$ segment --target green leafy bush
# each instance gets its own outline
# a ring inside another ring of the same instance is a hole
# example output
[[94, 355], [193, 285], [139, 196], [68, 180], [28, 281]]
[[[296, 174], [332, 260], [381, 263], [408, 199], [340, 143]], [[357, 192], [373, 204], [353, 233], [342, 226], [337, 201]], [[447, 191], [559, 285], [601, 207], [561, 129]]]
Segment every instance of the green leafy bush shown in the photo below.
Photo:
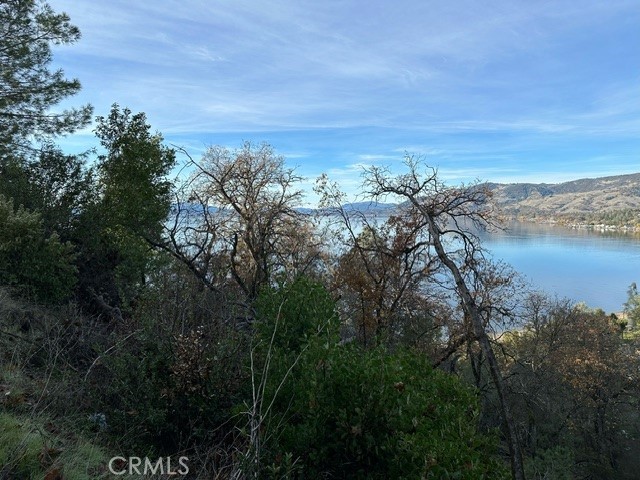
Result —
[[407, 350], [391, 355], [381, 349], [364, 350], [355, 346], [329, 346], [321, 344], [310, 346], [290, 383], [289, 390], [281, 393], [278, 409], [283, 422], [273, 452], [276, 460], [289, 451], [304, 464], [305, 476], [316, 479], [326, 475], [343, 478], [499, 478], [505, 474], [503, 466], [497, 459], [495, 439], [480, 434], [476, 428], [478, 411], [475, 395], [460, 384], [456, 378], [430, 369], [428, 361]]
[[27, 211], [21, 207], [15, 209], [12, 201], [0, 196], [0, 285], [10, 286], [27, 295], [35, 297], [38, 301], [46, 303], [58, 303], [70, 296], [76, 281], [76, 269], [73, 264], [73, 254], [71, 245], [62, 242], [55, 233], [49, 236], [45, 235], [40, 214]]
[[281, 352], [297, 353], [311, 339], [321, 334], [328, 335], [333, 342], [337, 341], [338, 335], [338, 320], [334, 301], [322, 285], [305, 277], [300, 277], [290, 284], [264, 291], [257, 300], [256, 305], [259, 320], [256, 325], [257, 338], [265, 344], [270, 344], [273, 336], [273, 346]]
[[331, 332], [332, 303], [326, 291], [309, 281], [301, 280], [261, 299], [261, 312], [265, 317], [258, 337], [264, 347], [272, 346], [264, 355], [270, 366], [261, 373], [266, 382], [263, 405], [273, 404], [264, 423], [262, 464], [268, 472], [296, 472], [290, 475], [305, 478], [507, 478], [506, 469], [496, 454], [497, 438], [479, 433], [476, 427], [478, 412], [477, 397], [454, 377], [431, 369], [428, 359], [410, 350], [401, 350], [391, 354], [382, 348], [366, 350], [354, 344], [342, 345]]

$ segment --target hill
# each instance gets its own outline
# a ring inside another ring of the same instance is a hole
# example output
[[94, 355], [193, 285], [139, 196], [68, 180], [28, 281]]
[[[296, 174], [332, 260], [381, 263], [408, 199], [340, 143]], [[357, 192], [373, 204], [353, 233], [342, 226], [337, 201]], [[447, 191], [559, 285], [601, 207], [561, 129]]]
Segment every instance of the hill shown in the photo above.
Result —
[[562, 183], [552, 184], [517, 183], [509, 184], [489, 183], [485, 184], [494, 192], [494, 200], [505, 214], [520, 217], [524, 216], [543, 217], [574, 217], [579, 218], [584, 216], [609, 212], [640, 209], [640, 173], [612, 176], [597, 178], [586, 178]]

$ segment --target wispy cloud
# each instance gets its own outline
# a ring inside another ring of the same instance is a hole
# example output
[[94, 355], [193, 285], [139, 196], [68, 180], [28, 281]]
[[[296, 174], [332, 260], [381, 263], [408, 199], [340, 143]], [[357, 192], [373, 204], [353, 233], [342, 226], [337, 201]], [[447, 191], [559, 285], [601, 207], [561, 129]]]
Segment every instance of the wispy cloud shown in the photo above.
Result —
[[553, 162], [576, 169], [581, 158], [614, 155], [640, 155], [640, 94], [639, 81], [640, 7], [637, 0], [562, 0], [538, 2], [497, 0], [481, 3], [465, 0], [454, 3], [411, 1], [365, 3], [360, 0], [296, 1], [292, 0], [213, 2], [197, 0], [78, 2], [67, 0], [50, 0], [53, 9], [67, 11], [84, 34], [79, 44], [56, 48], [55, 63], [83, 82], [84, 92], [64, 105], [90, 101], [104, 115], [113, 101], [147, 113], [151, 123], [170, 139], [178, 139], [188, 145], [211, 142], [229, 144], [240, 139], [269, 140], [307, 170], [343, 168], [335, 174], [350, 182], [351, 166], [360, 163], [392, 163], [402, 159], [403, 152], [422, 153], [461, 178], [465, 176], [460, 168], [502, 177], [541, 173]]

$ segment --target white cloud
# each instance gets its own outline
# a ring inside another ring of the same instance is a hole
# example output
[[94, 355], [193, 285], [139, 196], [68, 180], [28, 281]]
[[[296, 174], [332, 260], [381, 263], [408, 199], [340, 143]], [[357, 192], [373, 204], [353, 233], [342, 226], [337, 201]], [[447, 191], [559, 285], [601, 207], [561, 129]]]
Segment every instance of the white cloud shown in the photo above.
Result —
[[[404, 153], [422, 153], [440, 163], [476, 168], [481, 161], [498, 170], [488, 172], [505, 176], [512, 165], [531, 171], [530, 156], [564, 145], [565, 150], [597, 140], [625, 139], [613, 148], [639, 152], [637, 134], [640, 129], [639, 59], [633, 45], [640, 43], [640, 33], [629, 25], [640, 22], [637, 0], [586, 1], [561, 0], [533, 2], [522, 0], [459, 1], [453, 2], [332, 0], [216, 1], [194, 0], [77, 2], [69, 0], [49, 0], [54, 10], [65, 10], [84, 33], [80, 43], [56, 49], [55, 58], [70, 76], [79, 77], [85, 87], [80, 96], [64, 105], [90, 101], [102, 115], [113, 101], [147, 113], [151, 124], [167, 136], [248, 135], [259, 137], [291, 132], [291, 136], [314, 144], [286, 145], [289, 152], [304, 151], [307, 160], [327, 158], [326, 145], [339, 144], [330, 152], [344, 164], [398, 162]], [[359, 131], [371, 128], [385, 134], [360, 138]], [[350, 183], [352, 170], [337, 173]]]

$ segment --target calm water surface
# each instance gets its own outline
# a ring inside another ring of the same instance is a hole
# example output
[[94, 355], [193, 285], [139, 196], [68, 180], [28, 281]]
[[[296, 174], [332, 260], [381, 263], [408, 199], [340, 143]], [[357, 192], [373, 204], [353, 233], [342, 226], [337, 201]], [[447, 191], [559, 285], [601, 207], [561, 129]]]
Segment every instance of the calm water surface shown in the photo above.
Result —
[[627, 287], [633, 282], [640, 284], [640, 236], [614, 232], [600, 233], [554, 226], [519, 223], [508, 224], [507, 230], [483, 235], [483, 244], [496, 260], [503, 260], [520, 273], [536, 288], [558, 296], [586, 302], [589, 306], [601, 308], [608, 312], [621, 311], [626, 300]]

